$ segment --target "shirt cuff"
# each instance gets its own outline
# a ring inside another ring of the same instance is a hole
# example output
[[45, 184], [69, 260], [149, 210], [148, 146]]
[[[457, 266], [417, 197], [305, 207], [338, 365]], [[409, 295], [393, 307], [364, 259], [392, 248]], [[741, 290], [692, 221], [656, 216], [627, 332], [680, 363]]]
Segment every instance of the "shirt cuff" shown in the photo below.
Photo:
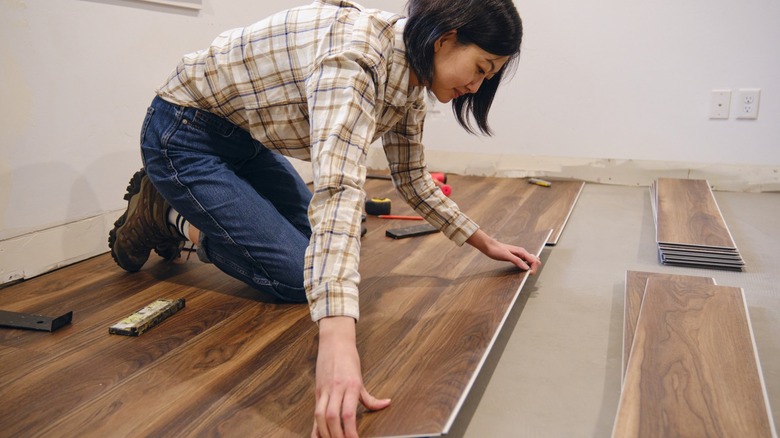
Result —
[[457, 221], [446, 225], [441, 229], [442, 233], [452, 241], [459, 246], [461, 246], [480, 228], [478, 224], [461, 212]]
[[356, 321], [359, 319], [359, 305], [358, 292], [357, 288], [340, 286], [330, 285], [323, 285], [307, 293], [312, 321], [317, 322], [324, 317], [343, 316], [353, 317]]

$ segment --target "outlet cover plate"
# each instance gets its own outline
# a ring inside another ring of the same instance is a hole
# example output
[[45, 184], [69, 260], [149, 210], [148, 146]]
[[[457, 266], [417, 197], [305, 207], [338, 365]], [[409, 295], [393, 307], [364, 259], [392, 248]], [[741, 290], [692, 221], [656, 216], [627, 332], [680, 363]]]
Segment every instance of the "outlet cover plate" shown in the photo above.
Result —
[[716, 89], [711, 92], [709, 119], [729, 119], [731, 96], [731, 90], [721, 89]]
[[736, 108], [737, 119], [757, 119], [760, 99], [760, 89], [739, 89], [737, 93]]

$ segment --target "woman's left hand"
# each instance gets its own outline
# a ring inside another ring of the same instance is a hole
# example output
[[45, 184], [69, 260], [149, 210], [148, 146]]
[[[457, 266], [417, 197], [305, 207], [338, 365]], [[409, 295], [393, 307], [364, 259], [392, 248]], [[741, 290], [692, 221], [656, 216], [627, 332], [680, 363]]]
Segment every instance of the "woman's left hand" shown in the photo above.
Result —
[[539, 258], [535, 255], [530, 253], [522, 247], [506, 244], [493, 239], [481, 230], [479, 230], [466, 241], [487, 256], [495, 260], [506, 261], [512, 263], [521, 269], [529, 271], [532, 275], [536, 273], [538, 269], [542, 264]]

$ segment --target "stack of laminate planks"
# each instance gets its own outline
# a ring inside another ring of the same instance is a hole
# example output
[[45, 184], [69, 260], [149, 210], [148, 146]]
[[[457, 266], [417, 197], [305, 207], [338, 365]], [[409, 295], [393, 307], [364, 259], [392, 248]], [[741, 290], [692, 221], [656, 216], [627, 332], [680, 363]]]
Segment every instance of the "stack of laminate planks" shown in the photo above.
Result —
[[630, 271], [626, 274], [626, 283], [623, 387], [612, 437], [646, 437], [669, 436], [698, 437], [713, 436], [746, 437], [777, 437], [772, 418], [743, 291], [739, 288], [716, 285], [714, 279], [708, 278]]
[[656, 228], [656, 236], [660, 261], [666, 265], [690, 266], [731, 270], [741, 270], [745, 264], [725, 222], [707, 180], [660, 178], [651, 185], [650, 190]]

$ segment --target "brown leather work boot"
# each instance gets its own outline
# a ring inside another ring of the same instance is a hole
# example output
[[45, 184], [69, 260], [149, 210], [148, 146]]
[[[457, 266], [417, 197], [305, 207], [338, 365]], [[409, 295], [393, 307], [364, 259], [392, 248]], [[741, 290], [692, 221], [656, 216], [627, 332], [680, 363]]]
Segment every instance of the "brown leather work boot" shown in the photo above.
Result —
[[157, 254], [168, 260], [178, 257], [184, 245], [185, 240], [172, 225], [168, 224], [167, 216], [169, 207], [168, 202], [160, 195], [147, 176], [145, 170], [141, 169], [132, 176], [123, 199], [128, 200], [128, 206], [125, 212], [118, 218], [109, 234], [109, 245], [113, 259], [120, 267], [129, 272], [137, 272], [149, 258], [150, 252], [154, 249]]

